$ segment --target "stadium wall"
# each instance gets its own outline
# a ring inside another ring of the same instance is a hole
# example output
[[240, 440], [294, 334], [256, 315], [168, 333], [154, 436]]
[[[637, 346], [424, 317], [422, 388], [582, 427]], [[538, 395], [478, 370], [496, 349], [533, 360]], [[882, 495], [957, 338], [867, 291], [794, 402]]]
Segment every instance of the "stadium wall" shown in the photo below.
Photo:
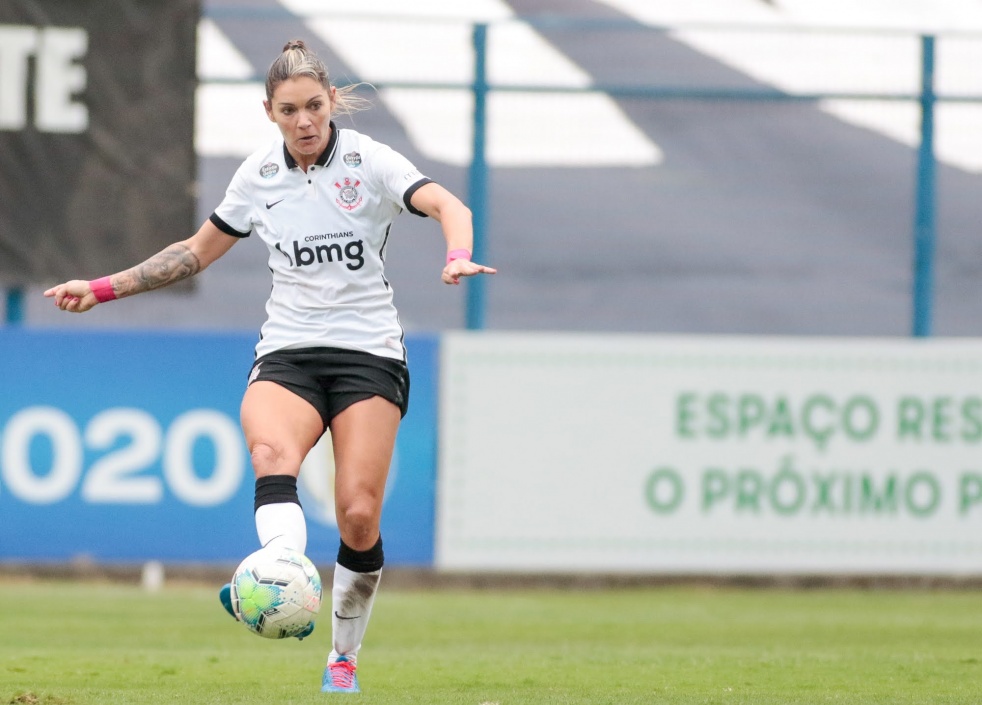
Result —
[[[682, 575], [865, 575], [982, 576], [982, 462], [982, 340], [849, 339], [490, 333], [458, 332], [407, 338], [412, 379], [410, 410], [400, 433], [383, 516], [388, 565], [445, 572]], [[65, 564], [82, 560], [112, 565], [160, 561], [170, 564], [229, 565], [255, 548], [251, 470], [238, 424], [238, 407], [252, 355], [252, 334], [91, 333], [0, 328], [0, 359], [4, 360], [0, 414], [0, 563]], [[316, 564], [332, 564], [338, 540], [332, 508], [330, 451], [324, 442], [305, 461], [300, 490], [310, 529], [309, 554]]]

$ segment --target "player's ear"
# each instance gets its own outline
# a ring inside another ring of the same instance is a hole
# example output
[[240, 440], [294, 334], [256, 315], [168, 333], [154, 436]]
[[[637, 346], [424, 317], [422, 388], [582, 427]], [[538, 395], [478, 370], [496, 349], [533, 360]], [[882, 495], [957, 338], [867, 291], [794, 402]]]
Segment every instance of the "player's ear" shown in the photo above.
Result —
[[264, 99], [263, 105], [266, 112], [267, 116], [270, 121], [275, 122], [275, 119], [273, 115], [272, 108], [270, 101]]

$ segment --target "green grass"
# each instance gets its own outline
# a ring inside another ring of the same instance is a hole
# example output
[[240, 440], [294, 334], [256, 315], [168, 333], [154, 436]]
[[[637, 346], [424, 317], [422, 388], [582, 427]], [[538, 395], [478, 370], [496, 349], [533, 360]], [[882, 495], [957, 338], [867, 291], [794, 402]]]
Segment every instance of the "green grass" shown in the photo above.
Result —
[[308, 640], [267, 641], [252, 635], [226, 617], [212, 588], [178, 586], [150, 595], [133, 586], [88, 583], [8, 582], [0, 586], [0, 704], [68, 705], [178, 703], [273, 705], [353, 698], [364, 705], [411, 703], [470, 705], [568, 704], [573, 705], [675, 704], [910, 703], [979, 703], [982, 698], [982, 600], [973, 591], [749, 590], [730, 588], [675, 587], [613, 590], [407, 591], [382, 588], [359, 664], [361, 696], [320, 694], [319, 682], [330, 640], [327, 619]]

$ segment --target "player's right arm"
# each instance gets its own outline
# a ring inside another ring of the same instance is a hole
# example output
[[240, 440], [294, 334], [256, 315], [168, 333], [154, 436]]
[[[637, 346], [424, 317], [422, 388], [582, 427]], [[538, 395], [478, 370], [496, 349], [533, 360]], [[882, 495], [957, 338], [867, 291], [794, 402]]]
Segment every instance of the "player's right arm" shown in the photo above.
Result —
[[[226, 253], [239, 239], [222, 232], [208, 219], [195, 234], [186, 240], [173, 244], [141, 263], [127, 270], [112, 275], [107, 279], [115, 298], [130, 296], [166, 286], [198, 274]], [[65, 311], [81, 313], [94, 307], [99, 301], [92, 289], [91, 282], [83, 280], [72, 280], [53, 287], [44, 292], [45, 297], [53, 297], [55, 305]]]

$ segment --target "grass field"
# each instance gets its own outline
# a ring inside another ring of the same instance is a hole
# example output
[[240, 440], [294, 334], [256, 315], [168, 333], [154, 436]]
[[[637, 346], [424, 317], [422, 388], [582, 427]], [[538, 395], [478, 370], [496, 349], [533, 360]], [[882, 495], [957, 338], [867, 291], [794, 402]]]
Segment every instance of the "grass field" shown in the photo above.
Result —
[[251, 634], [223, 613], [213, 588], [171, 585], [155, 594], [127, 585], [36, 581], [0, 583], [0, 704], [69, 705], [179, 703], [268, 705], [354, 698], [365, 705], [411, 703], [470, 705], [668, 703], [672, 704], [913, 703], [982, 703], [982, 599], [973, 591], [761, 590], [699, 587], [667, 587], [608, 590], [386, 590], [383, 583], [359, 665], [362, 695], [320, 694], [319, 683], [331, 636], [325, 623], [308, 640], [267, 641]]

